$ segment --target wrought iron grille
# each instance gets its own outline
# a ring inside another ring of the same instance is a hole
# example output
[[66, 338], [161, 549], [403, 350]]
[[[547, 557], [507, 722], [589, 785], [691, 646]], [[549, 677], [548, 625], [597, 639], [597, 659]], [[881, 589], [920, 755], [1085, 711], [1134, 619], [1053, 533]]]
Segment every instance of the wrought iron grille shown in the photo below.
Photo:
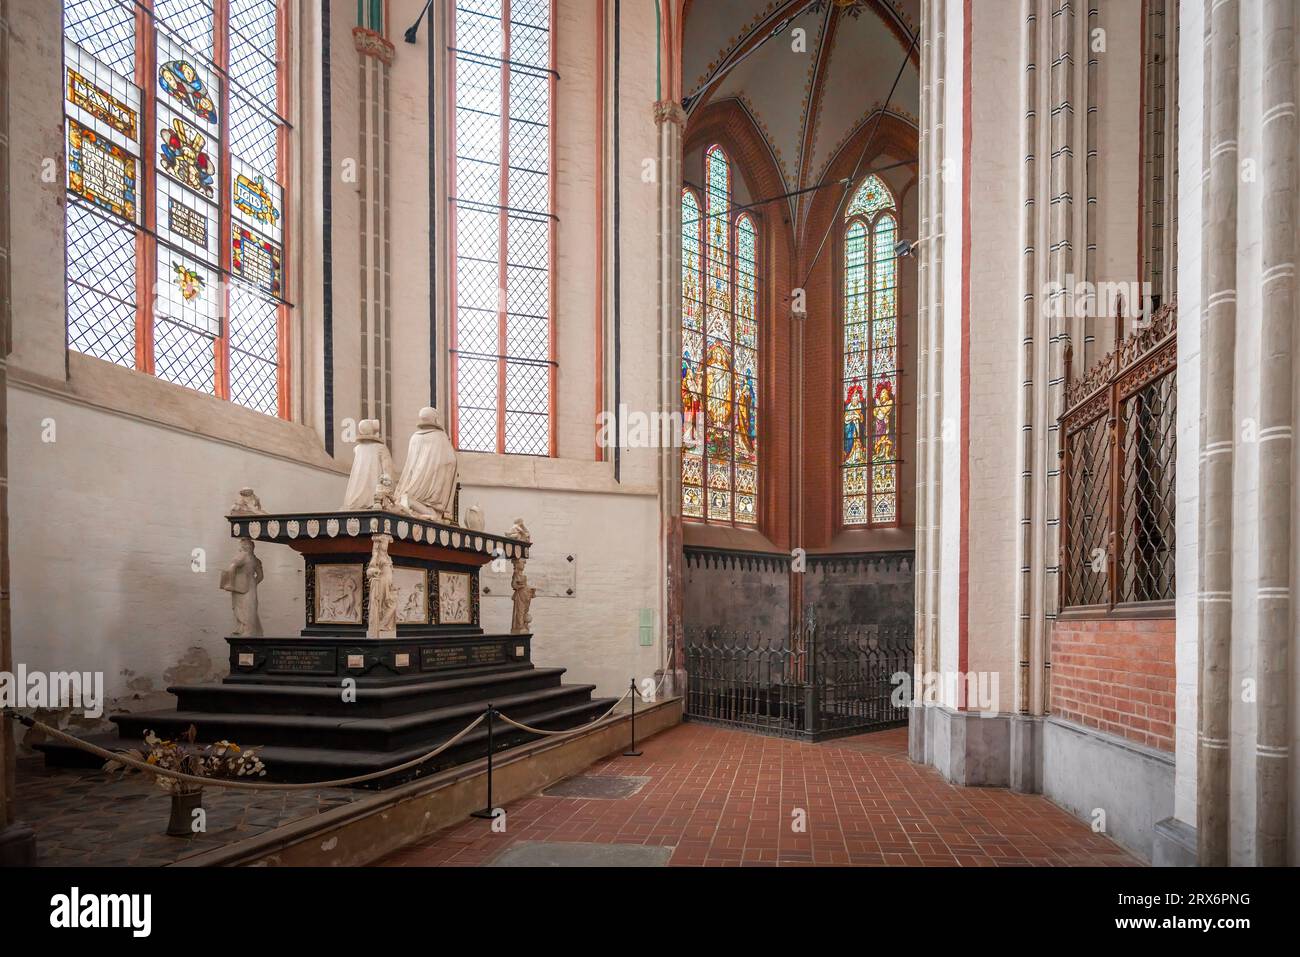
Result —
[[688, 634], [685, 649], [688, 689], [685, 713], [689, 719], [740, 727], [768, 734], [816, 739], [902, 725], [908, 721], [906, 698], [895, 693], [900, 684], [895, 676], [910, 673], [914, 661], [912, 628], [873, 625], [826, 628], [813, 623], [786, 637], [772, 637], [707, 627]]
[[1121, 344], [1076, 382], [1070, 375], [1071, 353], [1067, 350], [1066, 412], [1061, 419], [1062, 447], [1062, 607], [1108, 610], [1123, 605], [1172, 602], [1175, 594], [1174, 567], [1176, 486], [1175, 472], [1177, 401], [1176, 364], [1176, 302], [1159, 308], [1148, 323], [1129, 338], [1117, 337]]

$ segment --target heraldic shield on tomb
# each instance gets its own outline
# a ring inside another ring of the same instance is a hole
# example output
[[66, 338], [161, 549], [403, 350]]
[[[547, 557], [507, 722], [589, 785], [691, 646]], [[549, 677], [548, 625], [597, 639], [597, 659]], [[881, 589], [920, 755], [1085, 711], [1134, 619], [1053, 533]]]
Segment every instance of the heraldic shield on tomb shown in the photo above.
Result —
[[[489, 633], [482, 628], [479, 579], [481, 567], [496, 560], [522, 570], [531, 546], [521, 521], [509, 537], [462, 527], [454, 520], [434, 521], [383, 500], [384, 507], [356, 510], [265, 513], [252, 489], [245, 489], [227, 517], [236, 563], [222, 575], [222, 588], [233, 593], [237, 633], [228, 635], [229, 675], [217, 684], [171, 686], [177, 709], [111, 716], [120, 737], [109, 746], [134, 747], [148, 728], [165, 738], [180, 736], [193, 723], [204, 740], [230, 739], [258, 744], [271, 781], [319, 781], [383, 771], [426, 755], [484, 713], [489, 702], [511, 718], [541, 729], [560, 730], [586, 724], [607, 712], [614, 700], [591, 698], [595, 685], [563, 683], [564, 667], [537, 668], [531, 662], [531, 633]], [[487, 742], [486, 722], [431, 761], [363, 785], [382, 788], [483, 756]], [[304, 613], [298, 634], [263, 635], [257, 611], [257, 581], [263, 594], [295, 589]], [[302, 575], [262, 574], [263, 560], [272, 548], [290, 548], [302, 557]], [[495, 751], [540, 737], [497, 721], [492, 736]], [[50, 765], [79, 763], [79, 752], [53, 744], [42, 746]]]

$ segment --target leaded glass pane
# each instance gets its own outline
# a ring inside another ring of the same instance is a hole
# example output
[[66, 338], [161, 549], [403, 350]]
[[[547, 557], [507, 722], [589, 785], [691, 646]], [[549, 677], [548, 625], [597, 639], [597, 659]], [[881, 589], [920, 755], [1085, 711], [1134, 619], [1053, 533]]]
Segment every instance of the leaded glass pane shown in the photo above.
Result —
[[122, 223], [71, 200], [67, 207], [67, 332], [69, 348], [131, 368], [136, 365], [136, 247], [134, 230]]
[[[216, 391], [218, 365], [228, 354], [230, 399], [272, 415], [279, 411], [279, 330], [284, 289], [283, 192], [279, 184], [279, 3], [275, 0], [152, 0], [64, 0], [65, 124], [68, 131], [68, 346], [129, 366], [137, 365], [135, 320], [145, 307], [152, 313], [154, 370], [158, 377], [209, 393]], [[157, 264], [155, 289], [137, 290], [139, 251]], [[152, 43], [154, 67], [142, 90], [135, 82], [142, 45]], [[153, 204], [157, 232], [138, 235], [133, 227], [144, 220], [145, 204]], [[157, 184], [150, 196], [137, 193], [151, 163]], [[155, 124], [143, 129], [144, 97], [153, 97]], [[222, 155], [230, 156], [230, 183], [221, 176]], [[217, 63], [217, 36], [230, 39]], [[230, 117], [220, 115], [228, 100]]]
[[277, 360], [278, 356], [277, 327], [279, 308], [274, 300], [242, 286], [235, 286], [230, 291], [229, 322], [231, 384], [231, 401], [270, 415], [276, 415], [278, 408]]
[[64, 47], [65, 79], [64, 85], [65, 107], [68, 116], [106, 140], [120, 146], [138, 158], [140, 154], [141, 93], [136, 85], [111, 67], [76, 44], [65, 40]]
[[135, 70], [136, 55], [135, 36], [135, 6], [131, 0], [64, 0], [64, 36], [123, 77], [133, 77]]
[[729, 523], [754, 524], [757, 520], [758, 406], [758, 307], [757, 228], [749, 214], [732, 217], [732, 169], [724, 151], [715, 145], [705, 152], [706, 180], [703, 209], [692, 190], [682, 192], [682, 398], [683, 418], [682, 505], [684, 517]]
[[898, 520], [897, 456], [897, 259], [894, 249], [897, 233], [893, 196], [883, 182], [873, 174], [856, 191], [846, 213], [843, 254], [844, 268], [842, 402], [842, 483], [841, 521], [846, 525], [891, 524]]
[[[456, 280], [457, 445], [463, 450], [549, 455], [552, 376], [550, 329], [551, 302], [550, 63], [549, 4], [511, 3], [511, 22], [504, 22], [501, 0], [460, 0], [455, 9], [455, 109], [453, 130]], [[502, 156], [510, 156], [503, 178]]]

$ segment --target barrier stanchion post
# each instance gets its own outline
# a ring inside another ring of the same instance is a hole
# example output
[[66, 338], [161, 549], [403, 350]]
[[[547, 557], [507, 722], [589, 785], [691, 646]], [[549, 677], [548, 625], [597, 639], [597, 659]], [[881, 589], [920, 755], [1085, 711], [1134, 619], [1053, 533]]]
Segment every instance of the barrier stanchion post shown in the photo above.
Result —
[[641, 751], [636, 749], [635, 716], [637, 694], [635, 688], [635, 677], [630, 680], [629, 688], [631, 701], [631, 739], [629, 747], [627, 751], [623, 752], [623, 756], [633, 757], [643, 755]]
[[470, 813], [472, 818], [492, 819], [494, 815], [493, 794], [493, 720], [495, 712], [493, 705], [489, 703], [486, 710], [487, 729], [487, 803], [484, 808]]

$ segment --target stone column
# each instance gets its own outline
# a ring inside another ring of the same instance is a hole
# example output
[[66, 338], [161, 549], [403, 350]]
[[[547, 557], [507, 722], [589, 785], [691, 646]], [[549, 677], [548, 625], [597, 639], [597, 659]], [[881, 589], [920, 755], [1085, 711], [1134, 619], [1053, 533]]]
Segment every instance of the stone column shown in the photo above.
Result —
[[1239, 12], [1237, 0], [1205, 0], [1210, 27], [1208, 122], [1205, 129], [1209, 153], [1209, 205], [1205, 221], [1208, 257], [1202, 268], [1206, 283], [1202, 317], [1203, 429], [1201, 456], [1202, 496], [1200, 506], [1200, 713], [1198, 725], [1198, 862], [1203, 866], [1227, 866], [1230, 858], [1230, 741], [1232, 698], [1234, 445], [1236, 436], [1235, 390], [1238, 180]]
[[[680, 198], [682, 186], [683, 138], [686, 117], [680, 103], [666, 98], [653, 105], [657, 134], [657, 161], [659, 169], [659, 305], [661, 409], [678, 415], [682, 413], [680, 367], [681, 343], [681, 231]], [[665, 654], [663, 666], [668, 673], [663, 689], [665, 695], [685, 694], [686, 682], [682, 612], [684, 566], [680, 479], [681, 473], [681, 447], [674, 445], [661, 451], [660, 462], [661, 565]]]
[[1294, 678], [1289, 645], [1292, 639], [1292, 593], [1293, 399], [1296, 293], [1295, 277], [1297, 164], [1296, 75], [1296, 12], [1294, 0], [1265, 0], [1263, 15], [1263, 99], [1261, 175], [1262, 200], [1261, 333], [1259, 451], [1259, 534], [1257, 544], [1259, 576], [1258, 718], [1255, 763], [1255, 863], [1262, 866], [1286, 866], [1288, 858], [1292, 686]]
[[[13, 88], [8, 51], [9, 29], [9, 0], [0, 0], [0, 195], [3, 199], [0, 203], [0, 671], [12, 673], [14, 669], [11, 638], [10, 593], [10, 568], [8, 543], [7, 358], [10, 352], [12, 320], [12, 288], [10, 279], [9, 100]], [[18, 822], [15, 800], [15, 727], [9, 719], [0, 716], [0, 866], [35, 864], [35, 833]]]
[[[920, 709], [919, 694], [926, 668], [925, 649], [928, 621], [925, 607], [927, 578], [930, 561], [928, 550], [928, 449], [923, 428], [927, 419], [929, 379], [928, 370], [928, 251], [925, 243], [921, 241], [917, 247], [917, 367], [916, 410], [918, 429], [916, 477], [915, 535], [913, 708], [909, 718], [909, 756], [913, 761], [922, 762], [925, 757], [925, 730], [924, 711]], [[931, 175], [927, 152], [930, 140], [930, 70], [932, 66], [930, 4], [922, 0], [920, 15], [921, 58], [920, 79], [918, 157], [918, 242], [929, 235], [929, 186]]]
[[1016, 682], [1015, 713], [1011, 725], [1011, 787], [1020, 792], [1038, 791], [1036, 735], [1038, 724], [1034, 717], [1032, 662], [1033, 658], [1035, 569], [1036, 429], [1036, 336], [1039, 318], [1037, 265], [1038, 119], [1039, 0], [1024, 0], [1022, 7], [1022, 63], [1024, 74], [1022, 95], [1024, 156], [1022, 162], [1021, 283], [1023, 300], [1021, 322], [1023, 349], [1021, 385], [1021, 475], [1020, 482], [1018, 616], [1016, 639]]
[[391, 403], [392, 338], [389, 241], [390, 192], [389, 131], [390, 68], [395, 54], [394, 46], [381, 33], [366, 26], [356, 26], [352, 31], [359, 62], [359, 134], [357, 180], [360, 188], [359, 275], [360, 313], [361, 417], [379, 419], [386, 443], [392, 445], [393, 423]]

